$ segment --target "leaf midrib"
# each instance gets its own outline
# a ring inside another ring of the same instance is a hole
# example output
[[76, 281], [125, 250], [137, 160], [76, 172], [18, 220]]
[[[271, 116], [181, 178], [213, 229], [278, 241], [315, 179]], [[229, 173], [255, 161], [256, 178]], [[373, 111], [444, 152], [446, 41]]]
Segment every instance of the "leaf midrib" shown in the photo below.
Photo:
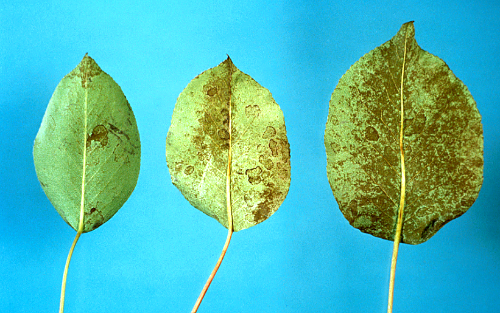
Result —
[[85, 73], [84, 72], [81, 78], [85, 80], [85, 95], [83, 112], [84, 118], [83, 141], [83, 147], [82, 174], [81, 191], [80, 214], [78, 228], [77, 232], [79, 233], [83, 232], [84, 226], [84, 219], [85, 197], [85, 190], [86, 168], [87, 140], [87, 134], [88, 122], [87, 118], [88, 112], [88, 87], [87, 85], [88, 81]]

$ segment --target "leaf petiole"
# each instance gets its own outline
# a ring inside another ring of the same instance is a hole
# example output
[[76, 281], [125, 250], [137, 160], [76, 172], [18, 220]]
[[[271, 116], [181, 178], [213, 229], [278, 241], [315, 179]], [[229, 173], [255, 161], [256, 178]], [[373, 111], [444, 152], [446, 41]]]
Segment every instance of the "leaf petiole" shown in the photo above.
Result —
[[[60, 304], [59, 313], [64, 313], [64, 306], [65, 294], [67, 275], [70, 263], [74, 249], [78, 240], [84, 229], [84, 192], [84, 188], [82, 185], [82, 193], [81, 208], [79, 226], [76, 235], [69, 252], [66, 262], [63, 277], [61, 291]], [[85, 175], [82, 176], [85, 177]], [[84, 159], [85, 161], [85, 156]], [[84, 172], [85, 174], [85, 169]]]
[[212, 272], [207, 281], [192, 310], [191, 313], [196, 313], [214, 277], [220, 266], [228, 248], [232, 236], [233, 230], [232, 232], [232, 227], [229, 227], [228, 235], [224, 246], [220, 256]]
[[67, 258], [63, 276], [61, 291], [60, 304], [59, 313], [63, 313], [64, 311], [64, 305], [65, 295], [66, 283], [67, 275], [71, 258], [75, 247], [77, 242], [79, 238], [82, 233], [83, 227], [77, 231], [77, 232], [76, 236], [71, 247]]

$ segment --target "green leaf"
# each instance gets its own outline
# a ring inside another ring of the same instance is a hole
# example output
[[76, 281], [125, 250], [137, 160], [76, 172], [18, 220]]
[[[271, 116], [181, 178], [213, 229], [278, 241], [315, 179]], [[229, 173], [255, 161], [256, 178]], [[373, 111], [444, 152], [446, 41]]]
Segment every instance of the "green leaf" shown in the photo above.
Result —
[[63, 219], [74, 229], [78, 229], [82, 202], [84, 207], [84, 232], [92, 231], [110, 219], [126, 201], [135, 187], [138, 177], [140, 165], [140, 140], [135, 118], [131, 108], [119, 85], [95, 63], [95, 61], [86, 54], [80, 64], [60, 81], [48, 105], [34, 144], [34, 162], [38, 178], [47, 196]]
[[[344, 74], [332, 95], [325, 134], [325, 144], [327, 156], [327, 174], [334, 195], [342, 212], [351, 225], [366, 233], [389, 240], [394, 240], [400, 199], [404, 202], [402, 241], [411, 244], [418, 244], [426, 241], [448, 222], [466, 212], [476, 199], [483, 181], [483, 142], [481, 118], [475, 102], [467, 88], [441, 59], [421, 49], [415, 40], [413, 21], [403, 25], [398, 33], [389, 41], [365, 55]], [[402, 162], [401, 155], [404, 155], [404, 173], [401, 168]], [[404, 188], [402, 188], [402, 175], [405, 174]]]
[[[283, 114], [270, 92], [234, 66], [229, 57], [218, 66], [204, 72], [193, 79], [179, 96], [173, 113], [171, 125], [166, 140], [166, 158], [173, 183], [193, 206], [217, 220], [227, 228], [226, 189], [226, 174], [229, 146], [232, 150], [231, 175], [231, 205], [233, 209], [233, 223], [234, 231], [245, 229], [264, 221], [277, 210], [287, 195], [290, 182], [290, 154]], [[229, 125], [231, 125], [231, 141], [229, 134]]]

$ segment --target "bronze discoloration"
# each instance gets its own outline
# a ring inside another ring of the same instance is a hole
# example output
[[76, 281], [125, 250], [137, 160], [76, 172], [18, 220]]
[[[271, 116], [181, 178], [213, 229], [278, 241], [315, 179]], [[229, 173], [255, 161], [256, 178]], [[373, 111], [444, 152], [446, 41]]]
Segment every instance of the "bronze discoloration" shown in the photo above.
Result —
[[[477, 197], [482, 184], [483, 162], [483, 144], [481, 118], [474, 101], [466, 87], [452, 72], [442, 60], [421, 49], [414, 38], [414, 28], [412, 23], [406, 23], [392, 39], [366, 54], [349, 69], [340, 80], [332, 96], [325, 134], [325, 147], [327, 151], [327, 169], [329, 182], [340, 209], [350, 224], [364, 232], [389, 240], [394, 240], [398, 212], [401, 195], [401, 171], [400, 128], [404, 128], [402, 136], [406, 179], [404, 215], [402, 233], [402, 243], [418, 244], [426, 241], [448, 222], [464, 213], [473, 203]], [[403, 121], [401, 126], [401, 97], [403, 101]], [[406, 56], [403, 61], [403, 51]]]
[[88, 136], [87, 141], [87, 148], [91, 148], [92, 144], [92, 140], [93, 141], [99, 142], [101, 147], [105, 147], [108, 143], [108, 132], [105, 126], [101, 125], [98, 125], [93, 128], [92, 133]]

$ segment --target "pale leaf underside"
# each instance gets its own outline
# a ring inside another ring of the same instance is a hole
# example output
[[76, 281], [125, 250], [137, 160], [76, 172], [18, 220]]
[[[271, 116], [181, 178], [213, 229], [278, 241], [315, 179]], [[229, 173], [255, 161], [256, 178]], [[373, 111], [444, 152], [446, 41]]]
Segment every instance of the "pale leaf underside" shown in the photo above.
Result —
[[[34, 159], [37, 175], [47, 196], [63, 219], [77, 231], [80, 218], [80, 206], [83, 200], [84, 212], [84, 225], [83, 232], [94, 230], [112, 217], [129, 197], [136, 185], [140, 166], [140, 140], [135, 118], [130, 106], [121, 89], [111, 77], [100, 69], [93, 59], [86, 55], [78, 66], [61, 80], [49, 103], [34, 144]], [[83, 165], [85, 159], [85, 171]]]
[[172, 181], [192, 205], [227, 227], [226, 187], [226, 172], [228, 156], [229, 134], [228, 127], [230, 118], [232, 127], [231, 201], [234, 231], [245, 229], [264, 221], [277, 210], [285, 198], [290, 184], [290, 153], [282, 111], [271, 96], [270, 92], [234, 66], [229, 58], [218, 66], [204, 72], [191, 81], [179, 97], [176, 104], [166, 142], [166, 156]]

